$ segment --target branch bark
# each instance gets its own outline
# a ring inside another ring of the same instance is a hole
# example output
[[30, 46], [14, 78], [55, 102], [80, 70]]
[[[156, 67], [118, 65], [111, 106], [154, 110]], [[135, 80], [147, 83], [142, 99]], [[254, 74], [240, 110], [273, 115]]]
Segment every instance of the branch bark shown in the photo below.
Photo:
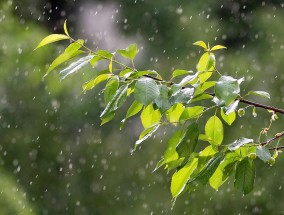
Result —
[[240, 102], [255, 106], [256, 107], [257, 107], [273, 111], [276, 113], [279, 113], [284, 114], [284, 110], [282, 109], [271, 106], [266, 105], [258, 103], [251, 101], [241, 98], [240, 100], [239, 98]]
[[[284, 136], [284, 131], [280, 132], [282, 133], [277, 133], [274, 137], [264, 142], [260, 143], [261, 146], [265, 146], [269, 144], [275, 140], [280, 138]], [[274, 149], [278, 148], [280, 147], [276, 147]]]

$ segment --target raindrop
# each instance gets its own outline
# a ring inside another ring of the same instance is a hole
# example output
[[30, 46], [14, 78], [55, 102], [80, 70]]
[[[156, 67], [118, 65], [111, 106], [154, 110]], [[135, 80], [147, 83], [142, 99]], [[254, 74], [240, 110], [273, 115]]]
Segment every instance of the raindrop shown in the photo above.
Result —
[[176, 13], [180, 15], [181, 13], [182, 15], [183, 9], [180, 7], [176, 9]]

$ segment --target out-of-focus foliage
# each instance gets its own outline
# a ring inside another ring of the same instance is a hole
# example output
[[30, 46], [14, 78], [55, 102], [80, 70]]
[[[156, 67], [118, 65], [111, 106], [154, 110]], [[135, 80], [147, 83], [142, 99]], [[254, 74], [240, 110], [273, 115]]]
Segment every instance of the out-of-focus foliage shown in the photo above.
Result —
[[[1, 113], [0, 126], [2, 168], [14, 175], [14, 179], [26, 194], [28, 201], [39, 210], [38, 214], [152, 214], [242, 214], [273, 214], [284, 210], [282, 202], [278, 200], [283, 198], [282, 153], [272, 169], [266, 167], [258, 171], [255, 192], [240, 199], [240, 194], [231, 190], [231, 184], [216, 192], [209, 188], [196, 194], [181, 198], [171, 211], [170, 193], [168, 189], [169, 177], [161, 171], [151, 174], [155, 164], [160, 158], [161, 154], [157, 153], [165, 149], [167, 143], [158, 141], [172, 134], [169, 130], [157, 134], [154, 140], [145, 144], [142, 150], [131, 156], [129, 152], [138, 134], [132, 128], [142, 129], [136, 120], [130, 120], [125, 125], [127, 135], [117, 131], [117, 125], [125, 115], [119, 114], [114, 118], [114, 126], [106, 124], [102, 130], [99, 126], [98, 116], [102, 110], [101, 101], [97, 96], [99, 91], [78, 97], [81, 82], [90, 77], [90, 72], [67, 79], [60, 83], [58, 75], [51, 75], [42, 83], [42, 78], [48, 68], [47, 62], [51, 62], [59, 50], [54, 48], [39, 50], [35, 55], [32, 51], [38, 41], [53, 30], [58, 33], [65, 19], [75, 24], [80, 14], [87, 14], [89, 8], [80, 7], [80, 1], [53, 1], [15, 0], [9, 9], [1, 7], [0, 58], [0, 75]], [[229, 46], [226, 55], [220, 55], [216, 59], [222, 70], [239, 77], [244, 76], [255, 89], [268, 91], [273, 99], [270, 104], [281, 107], [283, 99], [282, 75], [283, 61], [283, 11], [282, 1], [186, 1], [138, 1], [136, 5], [133, 1], [106, 1], [121, 4], [119, 11], [121, 34], [136, 35], [138, 44], [143, 42], [145, 57], [139, 65], [163, 71], [163, 76], [170, 78], [170, 72], [177, 68], [192, 69], [197, 59], [198, 49], [191, 47], [192, 43], [199, 39]], [[243, 125], [239, 120], [235, 121], [237, 129], [225, 128], [229, 138], [223, 141], [231, 142], [242, 134], [249, 136], [257, 135], [256, 125], [266, 127], [270, 122], [263, 117], [262, 111], [257, 111], [258, 117], [251, 119], [251, 112], [247, 111], [244, 117], [251, 122]], [[275, 123], [272, 130], [282, 130], [282, 124]], [[21, 172], [13, 172], [21, 165]], [[42, 27], [49, 27], [48, 31], [43, 32]], [[102, 5], [105, 1], [91, 2]], [[244, 82], [245, 91], [249, 89]], [[27, 48], [18, 49], [20, 45]], [[78, 81], [78, 77], [84, 80]], [[214, 42], [216, 36], [218, 41]]]

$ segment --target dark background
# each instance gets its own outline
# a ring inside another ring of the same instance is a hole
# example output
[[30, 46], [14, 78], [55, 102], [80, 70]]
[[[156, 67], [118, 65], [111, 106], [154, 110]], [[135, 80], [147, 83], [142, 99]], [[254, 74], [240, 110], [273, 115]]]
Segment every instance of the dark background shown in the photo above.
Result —
[[[208, 186], [200, 191], [180, 198], [171, 211], [170, 178], [163, 170], [151, 173], [163, 153], [170, 130], [163, 130], [153, 139], [146, 142], [141, 149], [132, 155], [130, 152], [142, 128], [137, 119], [129, 120], [124, 130], [119, 131], [119, 123], [125, 113], [126, 109], [120, 111], [113, 122], [100, 127], [99, 115], [103, 109], [101, 97], [98, 90], [91, 91], [85, 95], [80, 95], [82, 85], [85, 79], [92, 76], [93, 70], [89, 68], [61, 82], [57, 71], [51, 74], [43, 82], [42, 78], [50, 63], [68, 43], [60, 42], [33, 52], [33, 50], [41, 39], [52, 33], [62, 33], [63, 21], [67, 19], [70, 33], [75, 38], [83, 38], [91, 48], [110, 49], [125, 48], [129, 43], [136, 42], [140, 49], [136, 67], [143, 69], [155, 69], [167, 79], [175, 68], [194, 70], [200, 54], [199, 49], [191, 44], [198, 40], [224, 45], [229, 48], [216, 53], [219, 71], [237, 78], [245, 77], [246, 81], [242, 86], [244, 90], [267, 90], [271, 95], [271, 101], [251, 96], [252, 100], [283, 108], [283, 102], [284, 32], [283, 26], [284, 14], [284, 1], [228, 1], [197, 1], [165, 0], [161, 1], [139, 0], [102, 1], [72, 0], [65, 1], [7, 0], [0, 3], [0, 169], [0, 214], [7, 214], [139, 214], [280, 214], [284, 211], [282, 186], [284, 178], [282, 172], [284, 159], [282, 153], [273, 168], [257, 160], [257, 177], [254, 191], [245, 197], [233, 188], [233, 178], [216, 192]], [[253, 118], [249, 108], [245, 117], [237, 120], [233, 127], [226, 127], [226, 143], [241, 137], [257, 138], [261, 129], [269, 125], [270, 114], [263, 110], [257, 110], [258, 116]], [[274, 123], [267, 138], [283, 130], [283, 117], [279, 115], [279, 120]]]

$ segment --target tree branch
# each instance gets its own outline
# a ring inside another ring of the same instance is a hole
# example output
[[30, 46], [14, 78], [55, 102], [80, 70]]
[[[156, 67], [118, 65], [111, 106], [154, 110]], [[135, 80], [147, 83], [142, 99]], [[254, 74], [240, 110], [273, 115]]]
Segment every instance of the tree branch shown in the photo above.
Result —
[[279, 150], [284, 149], [284, 146], [278, 146], [280, 147], [274, 147], [268, 149], [270, 150]]
[[240, 101], [240, 102], [255, 106], [256, 107], [262, 108], [265, 109], [274, 111], [275, 113], [279, 113], [284, 114], [284, 110], [282, 109], [271, 106], [265, 105], [259, 103], [253, 102], [242, 98], [238, 100]]
[[[281, 138], [283, 135], [284, 137], [284, 131], [280, 132], [282, 133], [277, 133], [273, 138], [259, 144], [262, 146], [265, 146], [269, 144], [275, 140]], [[280, 147], [276, 147], [274, 148], [278, 148]]]

